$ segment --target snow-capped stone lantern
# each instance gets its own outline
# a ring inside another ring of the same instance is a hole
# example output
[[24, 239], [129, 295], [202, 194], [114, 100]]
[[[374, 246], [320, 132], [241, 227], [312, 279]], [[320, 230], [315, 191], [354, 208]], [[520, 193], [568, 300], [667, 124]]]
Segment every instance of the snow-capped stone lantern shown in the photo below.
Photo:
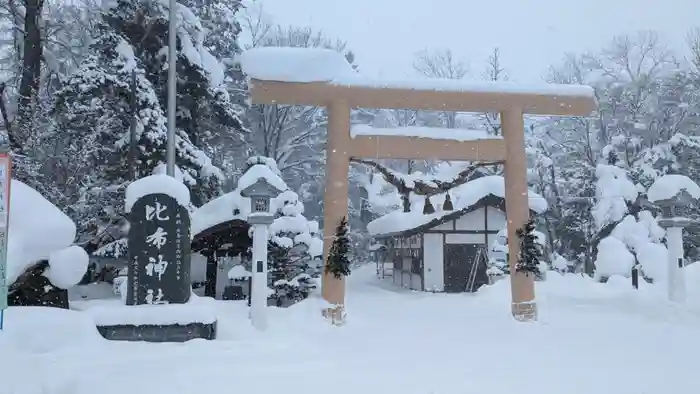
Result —
[[266, 323], [265, 310], [267, 306], [268, 291], [267, 282], [267, 260], [268, 226], [274, 221], [274, 216], [271, 210], [271, 199], [277, 197], [282, 191], [270, 183], [262, 176], [256, 182], [241, 190], [241, 196], [250, 198], [250, 213], [247, 219], [249, 224], [253, 226], [253, 257], [250, 317], [253, 325], [260, 330], [265, 329]]
[[248, 216], [248, 222], [253, 225], [259, 224], [264, 225], [268, 225], [272, 223], [274, 218], [271, 209], [271, 199], [277, 197], [282, 191], [270, 183], [264, 178], [259, 178], [256, 182], [240, 191], [241, 196], [245, 197], [250, 199], [250, 213]]
[[663, 176], [657, 179], [647, 192], [649, 200], [657, 205], [661, 210], [661, 216], [658, 220], [659, 225], [666, 230], [666, 236], [668, 252], [668, 295], [670, 300], [681, 302], [685, 300], [685, 281], [682, 268], [684, 252], [683, 247], [683, 229], [690, 227], [699, 222], [691, 217], [691, 208], [697, 204], [700, 197], [700, 186], [686, 176], [674, 174]]

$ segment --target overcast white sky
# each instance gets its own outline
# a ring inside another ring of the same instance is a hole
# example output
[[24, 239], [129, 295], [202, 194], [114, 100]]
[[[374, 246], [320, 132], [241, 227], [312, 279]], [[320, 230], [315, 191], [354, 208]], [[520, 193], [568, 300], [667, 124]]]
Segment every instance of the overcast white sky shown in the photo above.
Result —
[[685, 35], [693, 27], [700, 27], [699, 0], [449, 0], [256, 0], [263, 3], [265, 12], [271, 15], [276, 23], [310, 26], [347, 41], [357, 56], [361, 71], [384, 76], [400, 76], [413, 73], [411, 65], [415, 53], [425, 48], [448, 48], [461, 58], [467, 60], [476, 76], [481, 72], [492, 49], [500, 46], [504, 64], [511, 79], [523, 82], [540, 81], [549, 65], [557, 63], [565, 52], [578, 52], [601, 49], [616, 34], [632, 33], [641, 29], [652, 29], [658, 31], [669, 45], [679, 51], [683, 48]]

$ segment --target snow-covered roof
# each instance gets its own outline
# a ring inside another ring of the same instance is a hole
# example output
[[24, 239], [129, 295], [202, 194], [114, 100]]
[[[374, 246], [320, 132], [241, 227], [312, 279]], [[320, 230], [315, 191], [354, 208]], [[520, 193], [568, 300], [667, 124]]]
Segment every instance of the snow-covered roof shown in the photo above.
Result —
[[362, 136], [394, 136], [415, 137], [429, 139], [465, 141], [471, 141], [487, 139], [502, 139], [501, 137], [488, 134], [486, 130], [453, 129], [430, 127], [413, 126], [388, 128], [377, 128], [367, 125], [356, 125], [351, 128], [351, 137]]
[[536, 84], [528, 85], [509, 82], [475, 81], [429, 78], [383, 79], [364, 76], [354, 70], [342, 54], [334, 50], [317, 48], [267, 47], [257, 47], [245, 51], [240, 58], [243, 71], [251, 78], [264, 81], [291, 82], [300, 83], [323, 82], [341, 86], [390, 88], [439, 91], [497, 93], [551, 95], [593, 98], [595, 93], [591, 87], [578, 85]]
[[[478, 178], [450, 190], [454, 210], [448, 212], [438, 208], [434, 214], [423, 214], [420, 204], [413, 206], [411, 212], [395, 211], [376, 219], [368, 224], [367, 228], [370, 234], [374, 236], [395, 234], [418, 228], [440, 220], [446, 216], [468, 209], [484, 198], [490, 195], [501, 198], [505, 198], [505, 188], [504, 177], [494, 175]], [[537, 213], [541, 213], [547, 210], [547, 202], [543, 197], [529, 190], [528, 200], [530, 209]], [[432, 196], [431, 202], [444, 201], [444, 194]]]
[[194, 211], [191, 216], [191, 234], [193, 238], [198, 234], [205, 230], [220, 224], [233, 220], [241, 220], [245, 221], [250, 211], [250, 206], [249, 199], [241, 196], [238, 189], [237, 189], [208, 202]]
[[654, 202], [671, 199], [684, 190], [690, 194], [695, 199], [700, 199], [700, 186], [688, 177], [684, 175], [674, 174], [668, 174], [658, 178], [647, 191], [647, 196], [650, 202]]

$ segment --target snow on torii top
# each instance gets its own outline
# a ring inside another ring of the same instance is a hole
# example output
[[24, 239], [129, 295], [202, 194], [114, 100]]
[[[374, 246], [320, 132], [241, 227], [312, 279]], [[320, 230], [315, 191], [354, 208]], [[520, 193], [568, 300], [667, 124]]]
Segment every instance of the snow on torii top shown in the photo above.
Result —
[[356, 72], [341, 53], [330, 49], [322, 48], [274, 47], [257, 47], [245, 51], [240, 58], [241, 67], [249, 77], [257, 80], [296, 83], [307, 83], [320, 82], [343, 86], [370, 87], [442, 91], [523, 94], [594, 98], [594, 92], [591, 87], [579, 85], [539, 84], [533, 85], [519, 84], [511, 82], [475, 81], [431, 78], [389, 79], [379, 79]]
[[467, 141], [502, 139], [502, 137], [489, 134], [486, 130], [458, 129], [417, 126], [397, 127], [382, 128], [365, 125], [353, 125], [350, 132], [351, 138], [359, 136], [394, 136], [411, 137], [442, 140]]

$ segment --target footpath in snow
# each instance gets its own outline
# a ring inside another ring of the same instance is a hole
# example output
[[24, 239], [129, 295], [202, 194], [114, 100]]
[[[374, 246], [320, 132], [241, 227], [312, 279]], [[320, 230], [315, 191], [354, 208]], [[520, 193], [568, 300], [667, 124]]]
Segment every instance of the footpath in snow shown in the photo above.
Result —
[[345, 327], [332, 327], [321, 320], [317, 300], [309, 300], [288, 309], [270, 308], [269, 330], [261, 334], [250, 327], [245, 302], [218, 302], [220, 338], [215, 341], [196, 340], [183, 344], [160, 344], [109, 342], [101, 339], [89, 317], [79, 312], [40, 308], [11, 308], [7, 314], [7, 330], [0, 335], [0, 394], [113, 394], [223, 392], [232, 390], [260, 394], [283, 392], [313, 394], [320, 393], [349, 394], [366, 393], [429, 394], [531, 394], [680, 394], [697, 392], [695, 368], [700, 347], [696, 334], [700, 328], [700, 290], [691, 285], [700, 282], [700, 267], [688, 266], [689, 302], [682, 306], [668, 305], [662, 287], [643, 286], [637, 293], [618, 281], [604, 285], [574, 275], [563, 277], [551, 272], [548, 281], [537, 285], [541, 317], [537, 323], [516, 323], [509, 315], [509, 284], [505, 280], [474, 295], [450, 295], [394, 291], [376, 284], [373, 265], [357, 270], [349, 280], [348, 299], [349, 320]]

